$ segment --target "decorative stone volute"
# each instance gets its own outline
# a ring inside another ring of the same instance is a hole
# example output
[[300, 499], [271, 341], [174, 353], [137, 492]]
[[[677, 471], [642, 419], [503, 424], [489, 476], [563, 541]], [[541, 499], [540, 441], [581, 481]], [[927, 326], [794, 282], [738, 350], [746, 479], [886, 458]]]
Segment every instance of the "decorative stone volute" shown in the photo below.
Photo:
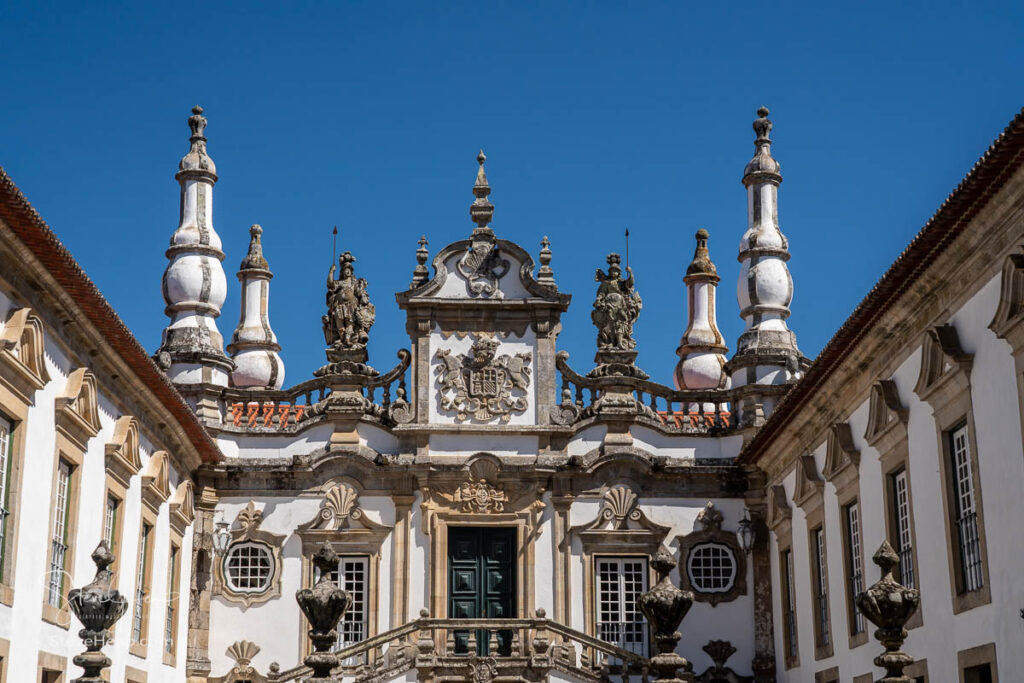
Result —
[[674, 651], [681, 637], [678, 628], [682, 620], [693, 604], [693, 594], [680, 589], [673, 584], [670, 578], [670, 574], [676, 563], [670, 552], [662, 546], [649, 564], [659, 575], [658, 584], [638, 598], [638, 606], [650, 624], [658, 653], [650, 659], [650, 665], [659, 683], [667, 683], [671, 681], [693, 682], [692, 666], [682, 657]]
[[73, 662], [84, 669], [83, 676], [75, 679], [74, 683], [99, 683], [105, 680], [102, 676], [102, 670], [110, 666], [112, 661], [100, 651], [110, 638], [109, 630], [123, 615], [127, 608], [127, 600], [111, 584], [112, 572], [108, 569], [115, 559], [105, 540], [101, 542], [91, 555], [97, 569], [94, 580], [83, 588], [71, 590], [68, 597], [69, 606], [84, 627], [78, 634], [86, 647], [86, 651], [74, 657]]
[[857, 606], [867, 619], [877, 627], [875, 635], [886, 650], [874, 659], [875, 665], [886, 669], [886, 675], [878, 683], [913, 683], [913, 679], [903, 675], [903, 669], [913, 663], [913, 658], [900, 650], [908, 634], [905, 625], [919, 608], [920, 594], [918, 590], [903, 586], [894, 579], [893, 572], [899, 563], [899, 557], [888, 541], [884, 541], [872, 558], [881, 571], [881, 579], [856, 597]]
[[308, 683], [328, 683], [332, 681], [331, 670], [339, 664], [338, 657], [331, 651], [337, 640], [336, 625], [351, 605], [352, 599], [348, 593], [337, 586], [330, 576], [331, 572], [337, 568], [339, 559], [329, 544], [324, 542], [312, 558], [314, 566], [319, 573], [319, 579], [312, 589], [302, 589], [296, 592], [297, 603], [310, 624], [309, 636], [315, 650], [304, 659], [304, 663], [313, 670], [313, 677], [308, 679]]

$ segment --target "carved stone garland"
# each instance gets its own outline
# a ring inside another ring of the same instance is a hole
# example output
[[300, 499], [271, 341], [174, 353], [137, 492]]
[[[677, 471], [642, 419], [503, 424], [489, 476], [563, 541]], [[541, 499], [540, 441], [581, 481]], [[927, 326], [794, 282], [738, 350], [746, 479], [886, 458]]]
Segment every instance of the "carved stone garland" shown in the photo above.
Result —
[[[240, 511], [231, 530], [232, 541], [225, 556], [214, 562], [214, 593], [231, 602], [239, 603], [246, 607], [280, 596], [282, 572], [281, 549], [286, 536], [267, 531], [260, 528], [263, 518], [263, 511], [256, 508], [254, 501], [250, 500], [246, 507]], [[259, 593], [238, 592], [231, 589], [225, 575], [226, 565], [231, 555], [231, 551], [238, 543], [251, 542], [265, 546], [271, 558], [273, 572], [267, 589]]]
[[486, 423], [497, 417], [503, 422], [509, 422], [513, 414], [526, 412], [528, 405], [528, 394], [530, 387], [530, 365], [532, 358], [531, 352], [520, 352], [513, 355], [497, 355], [500, 341], [488, 335], [477, 335], [474, 340], [468, 354], [453, 355], [450, 349], [439, 349], [434, 356], [441, 362], [435, 367], [439, 388], [439, 406], [442, 410], [455, 411], [457, 421], [461, 422], [471, 418]]
[[[721, 602], [727, 602], [747, 593], [746, 578], [746, 555], [742, 550], [734, 533], [722, 530], [723, 517], [720, 511], [709, 501], [697, 517], [697, 523], [701, 528], [688, 534], [677, 537], [681, 564], [680, 577], [683, 588], [692, 592], [696, 601], [709, 603], [714, 606]], [[720, 592], [706, 592], [698, 590], [693, 584], [689, 569], [689, 558], [694, 551], [709, 544], [725, 547], [731, 554], [735, 569], [735, 573], [732, 584], [728, 590]]]

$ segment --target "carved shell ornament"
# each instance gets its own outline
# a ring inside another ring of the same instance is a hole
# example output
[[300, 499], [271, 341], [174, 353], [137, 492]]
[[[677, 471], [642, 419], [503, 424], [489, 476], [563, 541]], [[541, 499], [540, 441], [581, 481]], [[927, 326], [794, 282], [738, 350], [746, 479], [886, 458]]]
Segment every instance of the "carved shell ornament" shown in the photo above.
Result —
[[235, 670], [239, 673], [247, 673], [252, 671], [250, 664], [253, 658], [259, 653], [261, 648], [251, 641], [243, 640], [234, 642], [227, 650], [227, 654], [236, 661], [236, 665]]
[[439, 386], [439, 405], [441, 409], [455, 412], [457, 421], [461, 422], [471, 418], [486, 423], [497, 417], [503, 422], [509, 422], [513, 414], [525, 412], [528, 406], [527, 392], [530, 386], [530, 366], [533, 355], [529, 352], [520, 352], [513, 355], [497, 355], [500, 341], [489, 335], [474, 336], [473, 343], [468, 353], [455, 355], [450, 349], [439, 349], [434, 356], [440, 362], [435, 368]]
[[627, 520], [638, 521], [642, 514], [637, 505], [638, 495], [628, 487], [621, 485], [617, 485], [609, 489], [604, 498], [601, 514], [602, 520], [613, 521], [614, 528], [621, 528], [626, 524]]

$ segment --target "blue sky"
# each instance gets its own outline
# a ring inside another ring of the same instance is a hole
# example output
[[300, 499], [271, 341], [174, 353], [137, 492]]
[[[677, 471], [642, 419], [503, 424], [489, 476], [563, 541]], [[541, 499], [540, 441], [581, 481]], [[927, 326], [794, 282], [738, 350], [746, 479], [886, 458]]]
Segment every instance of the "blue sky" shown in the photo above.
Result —
[[0, 161], [147, 348], [155, 351], [165, 322], [160, 287], [167, 243], [178, 222], [177, 162], [187, 149], [187, 115], [197, 102], [206, 109], [210, 153], [219, 167], [213, 218], [225, 245], [229, 292], [219, 328], [229, 338], [238, 318], [237, 266], [245, 254], [249, 225], [260, 222], [272, 271], [271, 322], [284, 348], [288, 386], [304, 380], [324, 361], [320, 319], [333, 225], [340, 225], [340, 248], [353, 251], [378, 311], [370, 345], [371, 363], [383, 371], [409, 341], [393, 294], [409, 286], [418, 236], [427, 234], [432, 252], [472, 231], [468, 213], [478, 148], [486, 149], [497, 233], [536, 254], [541, 237], [550, 236], [556, 280], [574, 298], [559, 341], [579, 370], [591, 367], [596, 333], [589, 320], [596, 268], [632, 234], [630, 256], [645, 305], [636, 329], [640, 364], [658, 381], [669, 383], [685, 318], [682, 278], [699, 227], [711, 231], [711, 254], [720, 272], [719, 323], [732, 351], [741, 328], [735, 296], [737, 244], [746, 227], [742, 169], [753, 152], [751, 122], [759, 105], [772, 108], [774, 153], [781, 162], [780, 223], [791, 244], [795, 296], [790, 323], [805, 354], [813, 357], [1022, 105], [1024, 3], [708, 3], [568, 3], [459, 2], [123, 3], [99, 8], [88, 3], [9, 3], [0, 24], [5, 64], [5, 103], [0, 115]]

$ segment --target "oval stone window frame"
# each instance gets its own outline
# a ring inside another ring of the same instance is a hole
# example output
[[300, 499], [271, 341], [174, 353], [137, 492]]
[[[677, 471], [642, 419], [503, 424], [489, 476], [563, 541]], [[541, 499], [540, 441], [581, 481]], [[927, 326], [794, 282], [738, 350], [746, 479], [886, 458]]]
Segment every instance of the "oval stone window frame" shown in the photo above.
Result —
[[[732, 548], [726, 544], [714, 541], [709, 541], [696, 544], [690, 549], [686, 559], [685, 568], [689, 582], [695, 592], [711, 594], [717, 593], [722, 594], [728, 593], [735, 587], [738, 570], [738, 560]], [[705, 580], [708, 577], [701, 577], [700, 581], [694, 574], [693, 564], [700, 551], [712, 548], [719, 550], [729, 562], [731, 571], [724, 585], [719, 588], [708, 587]]]
[[[253, 541], [244, 541], [231, 544], [222, 561], [222, 570], [226, 588], [236, 594], [261, 595], [270, 590], [276, 577], [276, 568], [275, 555], [273, 549], [265, 543]], [[232, 574], [230, 563], [238, 551], [249, 548], [255, 549], [263, 554], [263, 558], [268, 568], [268, 573], [261, 586], [257, 588], [251, 587], [240, 587], [236, 581], [237, 577]]]
[[[714, 606], [721, 602], [729, 602], [747, 593], [747, 565], [750, 559], [741, 549], [735, 531], [722, 530], [723, 516], [710, 500], [697, 516], [694, 532], [689, 534], [676, 536], [679, 546], [680, 572], [680, 581], [684, 590], [692, 591], [695, 601], [709, 603]], [[709, 544], [721, 546], [729, 551], [733, 560], [735, 569], [731, 587], [727, 590], [706, 591], [694, 586], [690, 573], [690, 565], [692, 550]]]

